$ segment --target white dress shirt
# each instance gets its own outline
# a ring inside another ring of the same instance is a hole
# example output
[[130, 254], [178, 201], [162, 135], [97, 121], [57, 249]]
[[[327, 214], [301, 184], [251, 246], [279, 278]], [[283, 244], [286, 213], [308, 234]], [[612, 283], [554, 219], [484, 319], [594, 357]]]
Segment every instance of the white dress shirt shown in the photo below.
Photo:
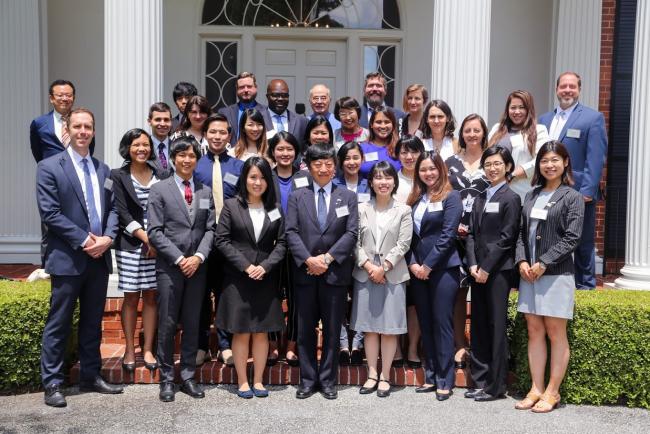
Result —
[[164, 144], [163, 152], [167, 161], [168, 167], [172, 164], [169, 158], [169, 137], [168, 137], [163, 141], [158, 140], [152, 133], [153, 148], [156, 158], [158, 158], [159, 152], [159, 144], [162, 143]]
[[[442, 141], [439, 153], [444, 162], [450, 157], [454, 155], [454, 151], [453, 140], [449, 137], [445, 136]], [[426, 151], [430, 151], [434, 150], [433, 139], [429, 138], [430, 139], [422, 139], [422, 141]]]
[[555, 110], [555, 115], [551, 123], [549, 133], [549, 137], [553, 140], [558, 140], [562, 130], [575, 108], [577, 104], [577, 102], [570, 107], [564, 110], [563, 110], [558, 106]]
[[[332, 184], [331, 180], [329, 183], [322, 187], [324, 189], [325, 193], [324, 193], [327, 211], [329, 214], [330, 200], [331, 198]], [[315, 194], [314, 196], [316, 211], [318, 212], [319, 189], [321, 188], [315, 181], [313, 184], [313, 189]]]
[[62, 115], [55, 110], [53, 110], [53, 118], [54, 130], [55, 134], [60, 141], [63, 142], [62, 137], [63, 122]]
[[263, 206], [256, 208], [249, 206], [248, 209], [251, 220], [253, 225], [255, 240], [258, 241], [262, 230], [264, 221], [266, 214], [266, 212]]

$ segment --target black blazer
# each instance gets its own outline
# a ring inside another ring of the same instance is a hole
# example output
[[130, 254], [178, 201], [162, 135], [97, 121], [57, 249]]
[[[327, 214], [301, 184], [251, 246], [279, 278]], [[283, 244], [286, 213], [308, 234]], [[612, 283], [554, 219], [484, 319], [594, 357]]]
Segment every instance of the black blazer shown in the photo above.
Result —
[[530, 224], [530, 213], [542, 187], [537, 187], [526, 194], [521, 217], [521, 226], [516, 249], [516, 263], [527, 261], [531, 266], [536, 262], [540, 262], [547, 266], [545, 275], [574, 274], [574, 267], [572, 255], [578, 245], [581, 238], [584, 215], [584, 198], [580, 193], [565, 185], [561, 185], [551, 197], [545, 209], [548, 211], [547, 219], [539, 221], [536, 232], [535, 258], [531, 258], [528, 233]]
[[490, 213], [484, 211], [487, 195], [486, 191], [482, 192], [474, 201], [470, 218], [469, 231], [466, 241], [467, 258], [469, 266], [477, 265], [481, 269], [488, 273], [495, 271], [514, 269], [514, 260], [516, 244], [519, 231], [521, 208], [521, 201], [519, 195], [513, 192], [506, 183], [491, 196], [490, 203], [498, 203], [498, 212]]

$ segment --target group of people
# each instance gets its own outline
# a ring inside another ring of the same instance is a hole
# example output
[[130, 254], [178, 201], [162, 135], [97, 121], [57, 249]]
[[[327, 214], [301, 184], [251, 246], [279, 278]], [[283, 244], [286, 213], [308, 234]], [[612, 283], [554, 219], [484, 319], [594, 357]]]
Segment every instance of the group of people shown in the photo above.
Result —
[[[89, 109], [73, 107], [74, 85], [58, 79], [49, 87], [53, 111], [32, 122], [31, 148], [37, 161], [37, 199], [44, 230], [43, 266], [52, 279], [51, 308], [44, 331], [41, 366], [46, 405], [66, 406], [61, 390], [63, 357], [75, 302], [80, 299], [79, 348], [81, 389], [120, 394], [121, 386], [109, 384], [99, 376], [101, 321], [113, 246], [116, 253], [120, 290], [124, 292], [122, 320], [126, 343], [122, 368], [132, 372], [136, 366], [134, 338], [138, 303], [142, 294], [143, 357], [146, 368], [160, 371], [160, 400], [174, 401], [174, 338], [181, 323], [180, 390], [198, 399], [205, 395], [194, 379], [195, 369], [209, 357], [209, 334], [214, 317], [220, 358], [235, 367], [240, 398], [269, 396], [262, 381], [264, 369], [278, 360], [282, 332], [287, 335], [286, 362], [301, 369], [296, 398], [307, 398], [318, 391], [327, 399], [335, 399], [338, 365], [362, 363], [364, 349], [369, 374], [359, 393], [389, 397], [392, 366], [425, 367], [425, 383], [414, 390], [418, 393], [434, 392], [440, 402], [453, 394], [455, 370], [469, 363], [473, 386], [464, 397], [486, 402], [504, 397], [508, 362], [506, 327], [508, 296], [512, 288], [519, 288], [519, 308], [527, 317], [532, 389], [515, 408], [551, 412], [560, 400], [559, 389], [569, 360], [566, 322], [573, 317], [574, 288], [594, 288], [594, 209], [606, 146], [603, 115], [579, 103], [580, 76], [570, 71], [557, 79], [558, 108], [536, 119], [532, 94], [520, 89], [509, 94], [501, 120], [490, 131], [479, 114], [466, 115], [459, 127], [447, 102], [430, 98], [425, 87], [414, 83], [405, 90], [403, 111], [385, 106], [386, 81], [379, 73], [367, 74], [362, 105], [350, 96], [337, 99], [330, 113], [331, 95], [323, 84], [310, 90], [310, 118], [289, 111], [289, 88], [283, 80], [271, 80], [267, 87], [267, 106], [258, 103], [256, 76], [245, 72], [236, 77], [238, 102], [215, 113], [191, 83], [178, 83], [173, 94], [179, 116], [164, 102], [152, 104], [148, 117], [151, 134], [137, 127], [125, 133], [118, 148], [125, 165], [112, 170], [92, 156], [95, 118]], [[466, 298], [471, 287], [471, 350], [465, 348]], [[550, 380], [545, 384], [546, 335], [551, 341]], [[254, 378], [248, 379], [247, 362], [252, 352]], [[317, 358], [317, 328], [321, 326], [322, 348]], [[282, 300], [287, 298], [288, 314], [283, 316]]]

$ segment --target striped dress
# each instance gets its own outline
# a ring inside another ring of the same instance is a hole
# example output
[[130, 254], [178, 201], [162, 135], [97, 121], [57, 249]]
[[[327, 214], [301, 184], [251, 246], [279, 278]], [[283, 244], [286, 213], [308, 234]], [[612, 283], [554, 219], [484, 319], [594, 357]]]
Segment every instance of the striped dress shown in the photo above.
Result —
[[[115, 250], [119, 276], [118, 285], [118, 290], [126, 292], [135, 292], [143, 290], [155, 289], [156, 285], [155, 258], [149, 259], [143, 256], [141, 245], [135, 250], [131, 251]], [[147, 211], [148, 198], [151, 186], [159, 181], [154, 175], [148, 185], [142, 185], [131, 175], [134, 188], [141, 205], [144, 210], [144, 228], [145, 232], [148, 226]]]

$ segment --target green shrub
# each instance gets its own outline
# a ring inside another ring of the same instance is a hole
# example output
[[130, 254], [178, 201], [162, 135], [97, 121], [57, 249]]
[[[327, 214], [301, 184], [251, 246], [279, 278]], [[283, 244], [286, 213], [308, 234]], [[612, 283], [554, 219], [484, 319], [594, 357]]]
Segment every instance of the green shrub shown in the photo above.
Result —
[[[43, 281], [32, 283], [0, 281], [0, 393], [39, 389], [41, 384], [40, 373], [40, 355], [42, 334], [49, 309], [50, 289], [50, 282]], [[66, 360], [71, 361], [75, 358], [72, 349], [77, 347], [71, 344], [76, 341], [76, 327], [78, 315], [75, 314], [71, 343], [68, 348]], [[69, 372], [68, 366], [65, 373]]]
[[[563, 402], [578, 404], [622, 404], [632, 407], [650, 408], [650, 292], [642, 291], [604, 290], [600, 291], [577, 291], [574, 318], [568, 325], [568, 335], [571, 351], [571, 356], [566, 376], [560, 391]], [[508, 330], [516, 379], [513, 387], [524, 395], [530, 388], [530, 378], [527, 355], [527, 333], [524, 316], [516, 313], [517, 294], [513, 294], [510, 299], [509, 318], [511, 328]]]

